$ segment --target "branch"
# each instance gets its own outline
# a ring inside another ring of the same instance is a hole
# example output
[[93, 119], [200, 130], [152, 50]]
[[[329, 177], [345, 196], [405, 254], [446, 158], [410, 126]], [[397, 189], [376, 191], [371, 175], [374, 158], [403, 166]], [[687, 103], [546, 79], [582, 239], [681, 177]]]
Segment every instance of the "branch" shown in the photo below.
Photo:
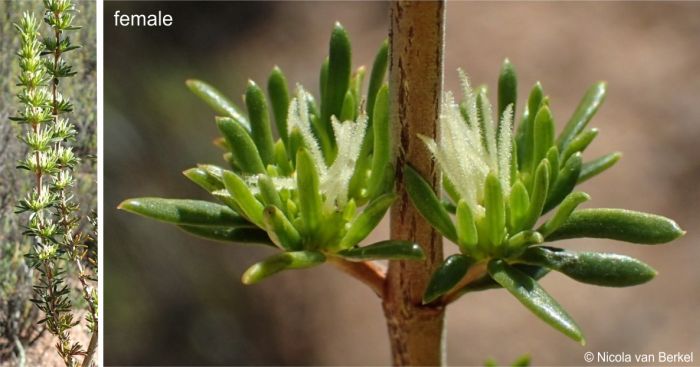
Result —
[[340, 270], [353, 277], [370, 287], [379, 298], [384, 298], [384, 287], [385, 275], [383, 270], [375, 262], [351, 262], [335, 256], [329, 256], [327, 259], [329, 263], [333, 265]]

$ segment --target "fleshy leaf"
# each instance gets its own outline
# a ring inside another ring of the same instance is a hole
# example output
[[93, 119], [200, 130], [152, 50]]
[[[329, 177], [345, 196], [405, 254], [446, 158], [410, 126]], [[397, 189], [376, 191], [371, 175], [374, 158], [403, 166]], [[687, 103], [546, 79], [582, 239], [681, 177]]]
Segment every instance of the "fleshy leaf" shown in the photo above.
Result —
[[605, 238], [640, 244], [659, 244], [669, 242], [682, 236], [686, 233], [672, 220], [662, 216], [622, 209], [581, 209], [573, 212], [566, 221], [553, 233], [546, 237], [547, 241], [584, 237], [597, 238]]
[[473, 261], [464, 255], [457, 254], [449, 257], [438, 267], [432, 276], [423, 297], [423, 304], [431, 303], [455, 287], [466, 274]]
[[216, 89], [203, 81], [191, 79], [186, 81], [186, 84], [191, 91], [205, 102], [217, 112], [233, 119], [248, 130], [250, 130], [250, 124], [248, 120], [238, 107]]
[[424, 254], [422, 248], [417, 244], [409, 241], [391, 240], [386, 240], [366, 246], [353, 248], [341, 251], [336, 254], [348, 260], [353, 261], [384, 260], [420, 260], [424, 259]]
[[377, 226], [386, 213], [389, 208], [396, 198], [396, 194], [390, 193], [381, 196], [370, 202], [362, 212], [352, 223], [346, 234], [340, 242], [339, 248], [346, 249], [353, 247], [369, 235], [372, 230]]
[[618, 162], [622, 155], [618, 152], [614, 152], [616, 153], [611, 153], [593, 160], [582, 165], [581, 171], [577, 182], [579, 184], [599, 174], [608, 169]]
[[242, 282], [247, 285], [255, 284], [266, 278], [279, 272], [285, 270], [309, 268], [320, 264], [324, 262], [326, 258], [322, 253], [314, 251], [298, 251], [296, 252], [285, 252], [271, 256], [261, 262], [255, 264], [246, 270], [242, 277]]
[[234, 157], [240, 168], [243, 173], [252, 174], [265, 173], [264, 165], [257, 147], [250, 135], [243, 127], [232, 119], [227, 117], [217, 117], [216, 122], [219, 129], [224, 136], [232, 151]]
[[279, 67], [275, 66], [272, 71], [268, 79], [267, 87], [278, 133], [285, 145], [288, 145], [288, 138], [287, 117], [290, 100], [289, 91], [287, 81], [283, 73]]
[[300, 234], [280, 209], [274, 206], [269, 206], [264, 209], [263, 216], [263, 221], [270, 236], [270, 238], [276, 245], [285, 250], [292, 251], [301, 250], [302, 246], [302, 240]]
[[250, 120], [251, 128], [251, 136], [256, 145], [264, 165], [273, 163], [274, 147], [273, 139], [271, 129], [269, 112], [266, 100], [263, 92], [253, 80], [249, 80], [245, 96], [245, 100]]
[[190, 234], [207, 239], [212, 240], [227, 242], [248, 243], [265, 245], [275, 247], [274, 243], [270, 239], [267, 232], [258, 228], [248, 227], [206, 227], [200, 226], [178, 225], [179, 228]]
[[598, 82], [589, 88], [559, 137], [557, 142], [560, 151], [564, 152], [570, 143], [586, 126], [591, 119], [595, 114], [604, 100], [606, 93], [606, 82]]
[[125, 200], [117, 207], [120, 209], [161, 221], [181, 225], [212, 226], [253, 226], [248, 221], [226, 206], [206, 201], [183, 199], [172, 199], [146, 197]]
[[488, 265], [488, 269], [489, 273], [493, 279], [506, 289], [527, 308], [537, 316], [548, 324], [572, 339], [584, 345], [585, 341], [581, 331], [577, 324], [559, 304], [532, 278], [520, 271], [512, 267], [502, 260], [492, 260]]
[[458, 243], [456, 229], [447, 211], [442, 205], [430, 186], [420, 175], [416, 170], [407, 165], [404, 170], [406, 188], [411, 200], [417, 209], [426, 220], [437, 230], [444, 236], [454, 243]]
[[580, 282], [602, 286], [613, 287], [624, 287], [637, 285], [650, 281], [656, 274], [655, 270], [643, 262], [624, 255], [590, 252], [575, 253], [563, 250], [540, 247], [531, 247], [519, 259], [530, 264], [546, 267], [560, 272]]

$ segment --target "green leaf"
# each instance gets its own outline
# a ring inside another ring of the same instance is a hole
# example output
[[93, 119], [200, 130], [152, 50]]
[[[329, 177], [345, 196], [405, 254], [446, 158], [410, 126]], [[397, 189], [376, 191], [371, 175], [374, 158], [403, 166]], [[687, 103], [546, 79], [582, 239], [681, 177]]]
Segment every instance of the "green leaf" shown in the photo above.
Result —
[[310, 153], [305, 149], [300, 149], [297, 154], [296, 162], [297, 166], [297, 183], [301, 216], [307, 233], [312, 233], [321, 225], [322, 219], [322, 199], [319, 190], [319, 176]]
[[265, 231], [258, 228], [248, 227], [209, 227], [182, 225], [178, 225], [179, 228], [188, 233], [205, 239], [227, 242], [231, 242], [257, 244], [265, 245], [274, 247], [275, 246]]
[[581, 183], [601, 173], [614, 165], [621, 157], [621, 153], [616, 152], [601, 157], [594, 160], [590, 162], [586, 162], [582, 167], [577, 183]]
[[321, 106], [322, 111], [321, 116], [321, 122], [320, 126], [325, 126], [323, 133], [331, 137], [331, 144], [334, 144], [333, 133], [329, 128], [330, 116], [334, 115], [339, 118], [341, 111], [344, 98], [349, 86], [351, 74], [351, 44], [347, 33], [340, 23], [336, 23], [332, 32], [330, 42], [327, 81], [324, 89], [324, 100]]
[[530, 196], [530, 203], [527, 216], [523, 222], [523, 229], [528, 229], [533, 228], [542, 213], [543, 208], [547, 197], [549, 181], [549, 173], [550, 169], [548, 160], [542, 160], [539, 165], [535, 173], [532, 192]]
[[527, 308], [537, 316], [548, 324], [572, 339], [585, 345], [585, 341], [581, 331], [576, 323], [568, 314], [534, 279], [522, 272], [512, 267], [502, 260], [492, 260], [488, 265], [488, 269], [489, 273], [494, 280], [506, 289]]
[[367, 95], [367, 110], [370, 115], [368, 127], [371, 127], [374, 120], [373, 112], [375, 108], [375, 101], [380, 89], [383, 85], [388, 63], [388, 54], [389, 50], [388, 40], [385, 39], [376, 54], [370, 76]]
[[210, 193], [214, 191], [223, 189], [224, 187], [223, 183], [220, 177], [216, 177], [212, 175], [206, 170], [199, 167], [195, 167], [183, 171], [183, 175]]
[[438, 231], [444, 236], [454, 243], [458, 243], [457, 234], [456, 229], [448, 213], [441, 203], [428, 182], [425, 181], [418, 172], [407, 164], [404, 168], [404, 176], [406, 188], [412, 202], [424, 218]]
[[544, 242], [544, 238], [539, 232], [531, 230], [524, 230], [514, 235], [509, 238], [506, 246], [512, 254], [518, 254], [526, 247], [533, 244], [539, 244]]
[[517, 76], [514, 68], [507, 57], [503, 62], [500, 72], [498, 83], [498, 114], [499, 118], [502, 116], [507, 106], [511, 104], [513, 105], [513, 111], [516, 111], [517, 91]]
[[424, 254], [422, 248], [418, 244], [408, 241], [388, 240], [379, 242], [363, 247], [356, 247], [338, 252], [337, 255], [351, 261], [387, 260], [420, 260], [424, 259]]
[[267, 87], [278, 133], [285, 145], [288, 143], [288, 130], [287, 125], [288, 111], [290, 102], [289, 91], [287, 81], [283, 73], [279, 67], [275, 66], [272, 71], [268, 79]]
[[624, 287], [638, 285], [649, 281], [654, 278], [657, 273], [654, 269], [639, 260], [623, 255], [591, 252], [575, 253], [559, 249], [540, 247], [534, 247], [527, 250], [519, 259], [527, 263], [546, 267], [560, 272], [580, 282], [607, 287]]
[[302, 240], [300, 235], [293, 225], [279, 208], [275, 206], [268, 206], [264, 209], [263, 216], [263, 220], [271, 240], [279, 247], [288, 251], [302, 250]]
[[567, 160], [563, 168], [558, 174], [558, 178], [554, 185], [550, 187], [546, 203], [543, 209], [543, 213], [545, 213], [557, 206], [575, 187], [581, 171], [581, 153], [577, 152]]
[[216, 89], [203, 81], [191, 79], [186, 81], [186, 84], [191, 91], [205, 102], [217, 112], [233, 119], [248, 130], [250, 130], [250, 124], [245, 116], [236, 105], [224, 96]]
[[682, 236], [686, 233], [672, 220], [662, 216], [640, 212], [621, 209], [584, 209], [574, 211], [560, 227], [546, 238], [549, 241], [583, 237], [611, 239], [640, 244], [659, 244], [669, 242]]
[[352, 92], [348, 91], [344, 98], [340, 115], [336, 116], [338, 120], [342, 122], [346, 121], [350, 121], [354, 120], [354, 116], [356, 112], [356, 106], [355, 99]]
[[235, 173], [230, 171], [225, 171], [223, 174], [223, 180], [227, 191], [237, 205], [242, 211], [244, 216], [260, 228], [264, 228], [263, 217], [263, 206], [254, 196], [242, 178]]
[[562, 202], [554, 216], [542, 225], [538, 230], [542, 235], [546, 237], [560, 227], [569, 217], [574, 210], [582, 203], [590, 200], [590, 196], [583, 192], [572, 192]]
[[264, 205], [269, 206], [275, 206], [280, 209], [283, 208], [282, 202], [280, 198], [279, 194], [271, 178], [267, 175], [259, 175], [257, 179], [258, 187], [260, 191], [260, 196]]
[[391, 163], [392, 148], [391, 129], [389, 118], [389, 102], [388, 87], [386, 84], [381, 87], [376, 97], [376, 103], [373, 110], [374, 120], [373, 128], [374, 134], [374, 146], [372, 158], [371, 173], [367, 187], [368, 193], [368, 197], [371, 199], [387, 191], [390, 191], [393, 184], [394, 171]]
[[518, 231], [524, 227], [525, 221], [527, 219], [530, 202], [529, 196], [527, 190], [521, 181], [518, 179], [512, 187], [509, 199], [510, 217], [509, 221], [510, 225], [510, 231], [514, 232]]
[[595, 138], [598, 134], [598, 129], [593, 128], [581, 133], [573, 139], [569, 145], [563, 153], [561, 157], [563, 161], [567, 161], [571, 155], [577, 152], [583, 152], [588, 146]]
[[423, 304], [429, 304], [448, 292], [456, 286], [464, 277], [467, 273], [469, 268], [473, 263], [473, 260], [463, 255], [457, 254], [448, 257], [436, 270], [432, 276], [424, 294], [422, 300]]
[[[548, 106], [542, 106], [535, 116], [533, 131], [534, 138], [533, 155], [533, 162], [540, 162], [541, 160], [546, 158], [548, 150], [554, 145], [554, 121]], [[556, 169], [558, 167], [552, 167]]]
[[526, 114], [518, 128], [516, 135], [517, 156], [519, 165], [522, 172], [531, 172], [533, 167], [536, 163], [533, 158], [534, 136], [534, 124], [535, 116], [539, 110], [543, 97], [543, 90], [541, 85], [538, 81], [533, 88], [529, 96]]
[[550, 171], [550, 175], [549, 188], [553, 187], [556, 182], [558, 178], [560, 165], [558, 148], [556, 146], [552, 146], [548, 151], [545, 158], [549, 161], [551, 170]]
[[605, 99], [606, 91], [606, 82], [598, 82], [589, 88], [575, 111], [560, 135], [557, 142], [560, 151], [564, 152], [572, 141], [586, 126], [595, 114]]
[[293, 168], [290, 162], [285, 145], [285, 144], [282, 140], [278, 140], [275, 144], [274, 149], [274, 157], [275, 163], [278, 169], [281, 176], [289, 176], [293, 173]]
[[135, 198], [126, 200], [119, 204], [118, 208], [129, 212], [165, 222], [184, 225], [211, 226], [251, 226], [251, 224], [235, 212], [226, 206], [206, 201], [183, 199], [169, 199], [161, 198], [145, 197], [143, 198]]
[[274, 145], [270, 123], [268, 107], [263, 91], [259, 88], [255, 82], [249, 80], [246, 92], [245, 99], [251, 125], [251, 136], [256, 145], [262, 160], [265, 165], [273, 163]]
[[476, 252], [478, 241], [478, 234], [476, 224], [469, 206], [466, 201], [460, 200], [457, 205], [456, 214], [457, 226], [456, 226], [458, 241], [458, 245], [460, 246], [463, 253], [472, 255]]
[[242, 282], [247, 285], [255, 284], [266, 278], [279, 272], [285, 270], [309, 268], [325, 262], [325, 257], [322, 253], [313, 251], [299, 251], [295, 252], [285, 252], [271, 256], [261, 262], [255, 264], [246, 270], [242, 277]]
[[224, 117], [217, 117], [216, 122], [219, 129], [221, 131], [230, 147], [242, 172], [249, 174], [257, 174], [265, 172], [265, 167], [255, 144], [248, 132], [239, 124], [230, 118]]
[[505, 204], [499, 179], [494, 174], [489, 174], [486, 180], [484, 196], [484, 203], [486, 210], [486, 214], [485, 219], [488, 230], [488, 237], [492, 246], [496, 247], [501, 245], [506, 235], [506, 229]]
[[353, 221], [344, 237], [342, 239], [338, 247], [342, 249], [347, 249], [353, 247], [368, 236], [371, 232], [379, 223], [396, 198], [396, 194], [389, 193], [378, 197], [369, 203], [359, 216]]

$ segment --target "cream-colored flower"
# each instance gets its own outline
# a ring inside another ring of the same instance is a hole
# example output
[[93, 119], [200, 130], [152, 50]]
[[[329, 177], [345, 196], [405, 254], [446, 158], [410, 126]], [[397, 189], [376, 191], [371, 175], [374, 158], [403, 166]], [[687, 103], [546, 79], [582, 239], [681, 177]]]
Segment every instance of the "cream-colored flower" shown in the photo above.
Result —
[[483, 216], [485, 212], [483, 205], [484, 187], [487, 175], [491, 172], [499, 178], [504, 196], [508, 197], [510, 192], [511, 170], [512, 129], [513, 113], [511, 104], [506, 108], [497, 127], [492, 116], [492, 108], [484, 90], [475, 94], [466, 75], [459, 69], [464, 97], [465, 116], [460, 112], [460, 107], [455, 101], [452, 93], [448, 91], [443, 94], [440, 116], [440, 134], [437, 142], [433, 139], [421, 136], [423, 140], [436, 159], [444, 176], [451, 182], [463, 200], [467, 202], [475, 216]]

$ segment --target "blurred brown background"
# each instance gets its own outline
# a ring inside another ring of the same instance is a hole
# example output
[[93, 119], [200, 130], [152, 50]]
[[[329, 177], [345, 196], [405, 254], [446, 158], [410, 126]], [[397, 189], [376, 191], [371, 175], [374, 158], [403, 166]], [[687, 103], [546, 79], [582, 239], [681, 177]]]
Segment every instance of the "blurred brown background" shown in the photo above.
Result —
[[[353, 39], [354, 65], [369, 64], [388, 27], [388, 3], [361, 2], [146, 3], [106, 2], [105, 7], [105, 363], [110, 364], [302, 364], [384, 365], [390, 362], [381, 305], [369, 290], [327, 267], [285, 273], [255, 286], [243, 287], [238, 279], [247, 266], [268, 254], [270, 250], [207, 242], [188, 236], [173, 227], [115, 211], [116, 204], [129, 196], [208, 197], [179, 173], [201, 161], [223, 164], [218, 151], [209, 143], [217, 135], [212, 112], [185, 88], [184, 80], [193, 76], [211, 82], [239, 103], [248, 77], [262, 84], [275, 63], [284, 70], [292, 86], [299, 81], [316, 94], [318, 67], [326, 54], [329, 33], [334, 20], [342, 21]], [[592, 123], [602, 131], [585, 156], [590, 159], [616, 149], [625, 155], [615, 168], [582, 187], [594, 197], [588, 206], [622, 207], [673, 216], [689, 234], [669, 246], [647, 247], [604, 241], [570, 241], [565, 247], [619, 252], [640, 258], [659, 270], [659, 276], [648, 285], [624, 289], [609, 289], [578, 284], [556, 273], [542, 282], [581, 325], [590, 343], [584, 348], [563, 337], [530, 314], [504, 291], [489, 291], [465, 297], [448, 310], [448, 364], [479, 365], [489, 356], [504, 364], [529, 351], [536, 365], [582, 365], [584, 351], [641, 353], [692, 352], [700, 359], [700, 274], [698, 270], [700, 217], [695, 208], [700, 198], [698, 148], [700, 130], [700, 3], [504, 3], [456, 2], [447, 4], [446, 89], [458, 90], [456, 67], [463, 67], [475, 83], [487, 83], [494, 89], [501, 60], [509, 56], [519, 72], [521, 102], [536, 79], [542, 81], [560, 128], [568, 118], [588, 86], [599, 79], [609, 81], [608, 99]], [[174, 15], [175, 27], [157, 29], [115, 28], [113, 14], [118, 9], [125, 13], [151, 13], [159, 10]], [[384, 225], [375, 238], [386, 235]]]

